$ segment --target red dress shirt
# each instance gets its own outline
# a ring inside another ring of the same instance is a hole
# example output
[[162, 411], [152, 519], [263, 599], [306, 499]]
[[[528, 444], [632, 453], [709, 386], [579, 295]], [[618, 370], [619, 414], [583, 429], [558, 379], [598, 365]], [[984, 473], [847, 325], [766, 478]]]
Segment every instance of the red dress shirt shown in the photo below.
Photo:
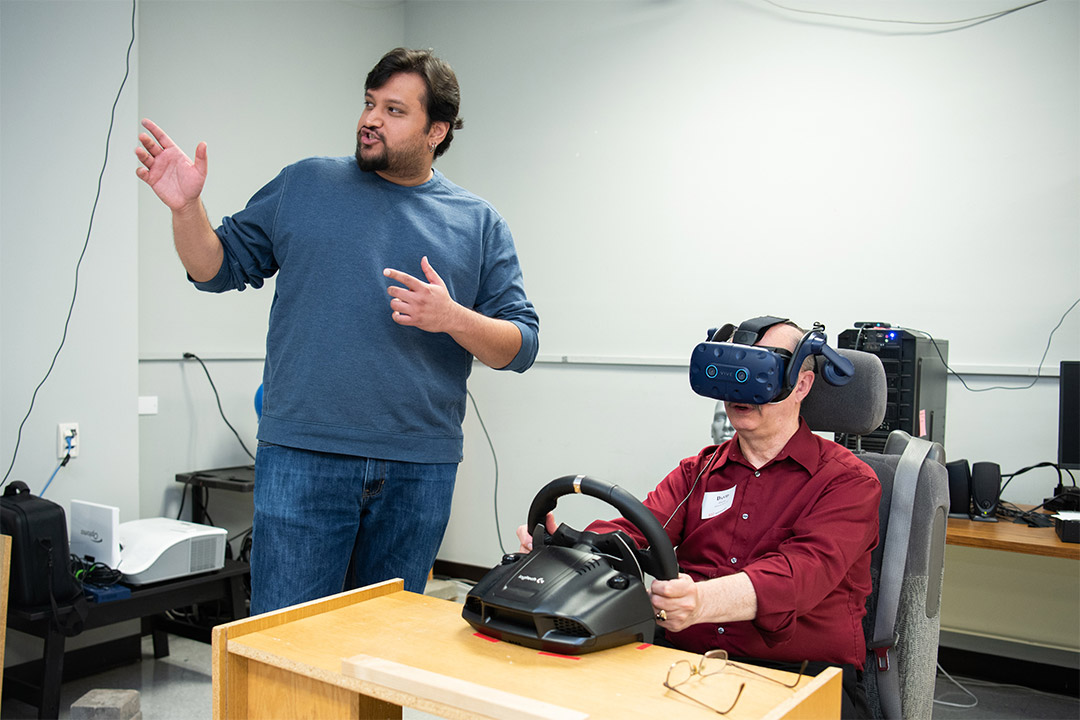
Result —
[[[697, 582], [745, 571], [757, 595], [757, 617], [753, 620], [719, 624], [703, 623], [666, 635], [675, 646], [695, 653], [722, 647], [733, 656], [791, 661], [814, 660], [863, 667], [866, 647], [862, 626], [866, 598], [871, 590], [870, 555], [878, 540], [880, 485], [875, 473], [846, 448], [813, 434], [800, 418], [800, 427], [777, 457], [756, 471], [738, 447], [738, 437], [719, 446], [707, 446], [697, 456], [685, 459], [643, 501], [663, 525], [675, 546], [680, 568]], [[644, 536], [625, 519], [593, 523], [588, 529], [599, 533], [622, 528], [644, 546]], [[693, 483], [705, 466], [710, 466], [692, 490]]]

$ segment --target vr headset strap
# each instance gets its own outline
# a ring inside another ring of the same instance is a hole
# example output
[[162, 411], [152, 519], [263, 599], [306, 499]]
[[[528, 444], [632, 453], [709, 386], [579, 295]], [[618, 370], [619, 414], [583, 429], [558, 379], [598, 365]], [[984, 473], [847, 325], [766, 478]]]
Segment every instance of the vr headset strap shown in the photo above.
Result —
[[899, 670], [891, 660], [890, 655], [900, 639], [896, 624], [897, 615], [905, 572], [916, 490], [921, 469], [932, 447], [932, 443], [924, 439], [911, 437], [899, 460], [894, 474], [888, 521], [879, 582], [873, 639], [869, 646], [876, 656], [876, 678], [882, 712], [887, 720], [900, 720], [902, 716]]
[[781, 318], [770, 316], [763, 316], [743, 321], [733, 335], [733, 342], [737, 344], [754, 345], [760, 338], [768, 328], [781, 323], [787, 322], [788, 318]]

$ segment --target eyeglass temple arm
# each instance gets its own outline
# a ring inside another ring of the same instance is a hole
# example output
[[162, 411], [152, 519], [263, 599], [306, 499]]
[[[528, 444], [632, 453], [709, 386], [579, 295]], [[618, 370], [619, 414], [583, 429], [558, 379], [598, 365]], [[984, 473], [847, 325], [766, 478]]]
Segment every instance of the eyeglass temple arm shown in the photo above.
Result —
[[734, 661], [728, 660], [728, 663], [742, 670], [783, 685], [786, 687], [794, 687], [798, 684], [808, 665], [808, 661], [804, 660], [799, 668], [798, 675], [794, 683], [790, 684], [772, 677], [761, 672]]

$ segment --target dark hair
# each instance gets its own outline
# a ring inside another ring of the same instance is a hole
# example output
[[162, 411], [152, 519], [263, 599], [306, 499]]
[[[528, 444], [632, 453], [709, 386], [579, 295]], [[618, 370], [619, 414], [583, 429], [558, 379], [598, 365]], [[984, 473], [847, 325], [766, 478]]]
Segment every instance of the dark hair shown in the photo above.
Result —
[[385, 85], [393, 75], [401, 73], [412, 73], [422, 77], [426, 90], [425, 102], [429, 128], [432, 122], [440, 121], [449, 123], [448, 133], [433, 153], [435, 158], [439, 157], [447, 150], [453, 140], [453, 130], [463, 128], [463, 120], [457, 116], [460, 105], [460, 91], [456, 76], [449, 64], [437, 57], [429, 50], [416, 50], [399, 47], [385, 54], [366, 77], [365, 90], [378, 89]]

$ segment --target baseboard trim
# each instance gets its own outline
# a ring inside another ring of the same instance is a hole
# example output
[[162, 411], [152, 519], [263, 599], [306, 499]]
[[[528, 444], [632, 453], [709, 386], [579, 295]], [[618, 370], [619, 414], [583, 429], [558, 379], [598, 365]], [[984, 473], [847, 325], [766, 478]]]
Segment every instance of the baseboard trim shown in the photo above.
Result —
[[1007, 639], [945, 629], [939, 632], [939, 646], [978, 653], [989, 656], [995, 656], [1051, 665], [1080, 670], [1080, 651], [1021, 642]]
[[982, 680], [995, 683], [1018, 685], [1046, 692], [1080, 698], [1080, 673], [1077, 669], [960, 649], [951, 647], [939, 646], [938, 663], [951, 675]]
[[440, 560], [436, 560], [433, 567], [433, 571], [435, 575], [450, 578], [460, 578], [474, 582], [478, 582], [491, 568]]

